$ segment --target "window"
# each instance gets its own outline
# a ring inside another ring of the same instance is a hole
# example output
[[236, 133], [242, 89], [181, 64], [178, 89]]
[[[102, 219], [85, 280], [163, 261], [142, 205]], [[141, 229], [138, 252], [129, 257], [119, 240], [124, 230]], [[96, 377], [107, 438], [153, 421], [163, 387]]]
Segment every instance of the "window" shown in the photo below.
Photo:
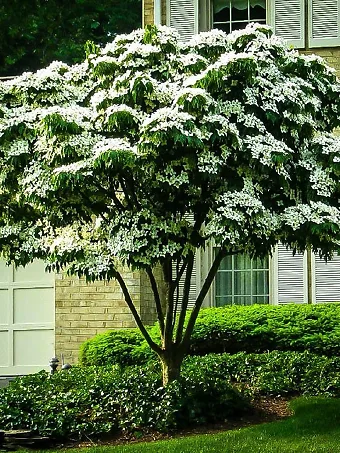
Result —
[[227, 32], [244, 28], [248, 22], [267, 23], [273, 27], [276, 34], [297, 48], [308, 48], [340, 46], [340, 0], [166, 0], [167, 19], [166, 24], [178, 29], [181, 38], [184, 42], [188, 41], [192, 36], [200, 31], [206, 31], [213, 27], [222, 29]]
[[213, 3], [213, 27], [221, 29], [226, 32], [229, 33], [235, 30], [245, 28], [247, 24], [251, 22], [266, 23], [266, 0], [215, 0]]
[[248, 255], [241, 255], [228, 256], [223, 259], [219, 269], [215, 278], [215, 302], [216, 306], [231, 305], [250, 305], [256, 303], [269, 304], [269, 258], [261, 259], [251, 259]]
[[276, 34], [287, 40], [289, 43], [298, 48], [311, 48], [335, 46], [340, 46], [340, 0], [226, 0], [211, 0], [212, 4], [212, 19], [210, 23], [214, 28], [219, 28], [229, 33], [234, 30], [244, 28], [249, 22], [267, 23], [273, 27]]

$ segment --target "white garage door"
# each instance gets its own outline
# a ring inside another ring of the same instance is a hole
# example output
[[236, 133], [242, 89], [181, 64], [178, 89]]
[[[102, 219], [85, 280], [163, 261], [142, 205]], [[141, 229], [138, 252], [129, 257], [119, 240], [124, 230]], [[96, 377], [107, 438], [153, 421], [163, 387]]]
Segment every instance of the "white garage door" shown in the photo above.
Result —
[[43, 369], [48, 369], [48, 362], [54, 355], [54, 274], [45, 273], [43, 262], [37, 261], [23, 268], [21, 267], [16, 269], [12, 266], [7, 266], [0, 260], [0, 376], [29, 374]]

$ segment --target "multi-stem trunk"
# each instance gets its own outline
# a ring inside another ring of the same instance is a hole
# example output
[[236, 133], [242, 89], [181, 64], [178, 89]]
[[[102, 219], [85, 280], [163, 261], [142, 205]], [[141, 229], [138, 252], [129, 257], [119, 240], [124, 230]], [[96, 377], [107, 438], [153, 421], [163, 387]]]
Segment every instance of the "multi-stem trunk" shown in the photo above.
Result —
[[172, 347], [167, 350], [164, 350], [162, 355], [160, 357], [161, 362], [162, 366], [163, 386], [165, 386], [175, 380], [178, 380], [180, 376], [181, 368], [184, 357], [184, 355], [180, 349], [173, 344]]

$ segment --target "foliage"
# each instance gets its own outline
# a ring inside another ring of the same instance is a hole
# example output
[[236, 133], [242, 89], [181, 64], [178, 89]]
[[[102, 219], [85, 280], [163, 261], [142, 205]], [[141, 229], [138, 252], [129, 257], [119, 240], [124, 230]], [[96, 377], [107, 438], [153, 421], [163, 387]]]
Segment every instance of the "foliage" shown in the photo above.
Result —
[[74, 368], [66, 372], [62, 371], [51, 376], [44, 372], [15, 379], [7, 388], [0, 390], [0, 428], [5, 429], [27, 428], [44, 435], [50, 435], [54, 438], [87, 437], [122, 430], [135, 432], [151, 429], [166, 431], [170, 429], [221, 421], [230, 416], [240, 415], [249, 408], [247, 397], [259, 395], [326, 395], [340, 397], [340, 359], [336, 357], [330, 358], [307, 352], [284, 352], [274, 351], [266, 354], [210, 354], [203, 357], [187, 357], [184, 362], [182, 376], [179, 381], [173, 381], [163, 388], [160, 374], [153, 365], [141, 367], [111, 368], [100, 367]]
[[276, 350], [308, 351], [321, 354], [331, 355], [337, 355], [340, 347], [340, 304], [334, 303], [329, 304], [307, 305], [290, 304], [279, 306], [263, 305], [223, 307], [219, 308], [210, 308], [202, 310], [195, 326], [191, 341], [191, 354], [200, 354], [226, 352], [232, 353], [243, 351], [248, 353], [255, 352], [262, 352]]
[[7, 429], [18, 429], [27, 428], [43, 435], [47, 435], [56, 438], [102, 434], [117, 429], [118, 425], [117, 419], [118, 405], [112, 393], [116, 379], [112, 370], [101, 368], [97, 370], [93, 368], [85, 370], [74, 367], [70, 371], [57, 373], [51, 377], [44, 371], [39, 373], [18, 378], [12, 381], [8, 387], [0, 390], [0, 427]]
[[[340, 140], [332, 134], [333, 128], [340, 125], [340, 86], [334, 73], [319, 57], [300, 55], [275, 36], [269, 27], [252, 24], [245, 29], [228, 35], [218, 30], [196, 36], [188, 44], [180, 45], [177, 32], [166, 27], [138, 30], [129, 35], [120, 35], [102, 49], [90, 46], [87, 61], [75, 66], [55, 62], [49, 68], [0, 84], [0, 247], [7, 260], [21, 265], [41, 257], [52, 270], [66, 269], [70, 274], [84, 276], [88, 279], [117, 279], [136, 322], [151, 348], [163, 362], [164, 384], [178, 376], [199, 311], [223, 257], [240, 252], [259, 257], [268, 255], [279, 241], [299, 252], [309, 247], [327, 258], [338, 248], [340, 228], [339, 194]], [[120, 271], [126, 265], [134, 269], [144, 269], [152, 289], [161, 333], [161, 345], [156, 344], [147, 332]], [[184, 323], [196, 251], [212, 241], [219, 247], [184, 330]], [[163, 290], [154, 278], [157, 264], [162, 274]], [[183, 297], [178, 297], [181, 276], [184, 280]]]
[[197, 452], [212, 453], [228, 452], [233, 453], [276, 453], [280, 452], [289, 453], [340, 453], [339, 443], [340, 431], [339, 419], [340, 407], [340, 400], [320, 397], [301, 397], [290, 401], [289, 405], [293, 413], [288, 419], [236, 429], [227, 430], [207, 434], [180, 436], [171, 439], [151, 442], [133, 443], [126, 445], [95, 446], [84, 449], [78, 449], [79, 453], [185, 453]]
[[[302, 305], [290, 304], [279, 306], [263, 305], [241, 306], [228, 306], [202, 309], [199, 315], [191, 338], [189, 354], [194, 355], [200, 355], [225, 352], [233, 354], [238, 352], [257, 353], [275, 350], [288, 351], [306, 351], [331, 356], [337, 355], [340, 348], [340, 304], [334, 303], [314, 305]], [[141, 364], [154, 359], [154, 355], [145, 341], [136, 329], [127, 331], [110, 331], [95, 336], [84, 343], [81, 348], [80, 361], [82, 365], [129, 364]], [[155, 342], [160, 341], [159, 329], [156, 324], [150, 331]]]
[[268, 353], [254, 354], [238, 353], [234, 355], [224, 354], [209, 354], [203, 357], [187, 357], [184, 362], [183, 375], [194, 374], [200, 366], [206, 375], [214, 375], [216, 379], [224, 379], [232, 383], [237, 382], [246, 394], [253, 395], [275, 395], [294, 394], [340, 396], [340, 358], [322, 356], [308, 352], [287, 352], [273, 351]]
[[90, 40], [98, 44], [106, 44], [116, 34], [129, 32], [141, 26], [141, 0], [127, 0], [123, 2], [118, 0], [71, 0], [67, 2], [59, 0], [2, 0], [0, 6], [0, 75], [18, 75], [25, 71], [36, 70], [56, 60], [61, 60], [69, 64], [79, 62], [84, 59], [84, 46], [86, 41]]
[[80, 348], [79, 359], [80, 364], [86, 366], [92, 365], [103, 366], [117, 364], [124, 366], [128, 365], [132, 365], [145, 362], [145, 357], [139, 357], [138, 351], [138, 347], [142, 344], [144, 339], [138, 329], [126, 329], [124, 330], [115, 330], [96, 335], [93, 339], [89, 339], [82, 344]]
[[162, 387], [160, 374], [151, 367], [134, 367], [123, 370], [116, 368], [88, 368], [84, 369], [75, 367], [66, 372], [62, 371], [51, 376], [44, 372], [15, 379], [8, 387], [0, 390], [0, 427], [7, 429], [27, 428], [43, 435], [49, 435], [53, 438], [77, 437], [81, 438], [120, 430], [135, 431], [153, 428], [162, 431], [210, 421], [222, 420], [226, 416], [240, 414], [248, 407], [245, 399], [226, 381], [203, 373], [192, 374], [180, 381], [174, 381], [166, 387]]

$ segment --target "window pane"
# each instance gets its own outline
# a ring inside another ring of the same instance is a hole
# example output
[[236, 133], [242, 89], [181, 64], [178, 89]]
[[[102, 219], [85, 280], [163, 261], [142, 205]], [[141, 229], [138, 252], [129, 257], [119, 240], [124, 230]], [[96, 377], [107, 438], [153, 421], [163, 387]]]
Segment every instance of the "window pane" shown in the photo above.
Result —
[[240, 270], [250, 270], [251, 268], [251, 258], [247, 255], [235, 255], [234, 258], [234, 265], [235, 269]]
[[232, 22], [231, 26], [232, 30], [233, 31], [238, 30], [245, 29], [248, 24], [248, 22]]
[[269, 304], [269, 296], [256, 296], [258, 297], [253, 297], [252, 303], [255, 304]]
[[247, 21], [249, 20], [248, 15], [248, 8], [245, 4], [243, 8], [237, 7], [233, 7], [232, 10], [232, 21]]
[[254, 296], [259, 295], [267, 295], [268, 293], [268, 287], [269, 289], [268, 280], [269, 272], [267, 271], [253, 271], [252, 278], [252, 293]]
[[238, 271], [235, 271], [234, 276], [234, 284], [235, 288], [234, 289], [235, 295], [251, 295], [251, 271], [246, 271], [242, 272]]
[[229, 7], [225, 7], [225, 8], [219, 10], [214, 13], [214, 22], [229, 22], [230, 20], [230, 9]]
[[[215, 279], [215, 287], [216, 305], [219, 306], [229, 304], [235, 304], [246, 305], [256, 303], [269, 303], [269, 256], [262, 259], [258, 258], [252, 259], [246, 255], [235, 255], [224, 258]], [[215, 252], [218, 250], [216, 247]]]
[[251, 296], [235, 296], [234, 299], [233, 305], [250, 305], [252, 304], [252, 300]]
[[269, 267], [269, 257], [266, 257], [262, 259], [260, 258], [254, 258], [253, 261], [253, 269], [268, 269]]
[[228, 305], [232, 305], [232, 297], [230, 296], [226, 296], [222, 297], [216, 297], [216, 306], [218, 307]]
[[232, 293], [232, 272], [230, 271], [223, 271], [217, 273], [215, 281], [216, 295], [217, 296], [224, 296], [231, 295]]
[[233, 30], [244, 29], [249, 22], [255, 22], [266, 23], [266, 0], [213, 0], [213, 27], [221, 29], [228, 33]]
[[265, 7], [257, 6], [255, 6], [250, 8], [250, 19], [253, 20], [264, 21], [265, 23], [266, 17], [266, 12]]
[[[224, 270], [231, 270], [232, 268], [232, 256], [226, 256], [222, 261], [220, 265], [219, 269]], [[215, 252], [216, 254], [216, 250], [215, 248]]]

